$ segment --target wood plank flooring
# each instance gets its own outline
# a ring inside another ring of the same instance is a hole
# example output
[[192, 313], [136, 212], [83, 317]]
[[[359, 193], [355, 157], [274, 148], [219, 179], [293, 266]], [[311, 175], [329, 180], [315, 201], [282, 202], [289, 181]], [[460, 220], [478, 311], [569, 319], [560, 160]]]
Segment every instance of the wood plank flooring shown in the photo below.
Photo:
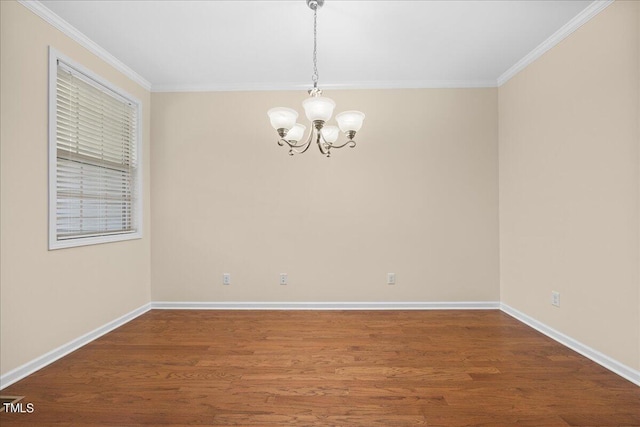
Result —
[[640, 426], [640, 388], [498, 311], [173, 311], [153, 310], [2, 391], [3, 395], [24, 395], [22, 402], [32, 403], [35, 410], [32, 414], [0, 413], [0, 426], [181, 426], [192, 425], [243, 426], [545, 426]]

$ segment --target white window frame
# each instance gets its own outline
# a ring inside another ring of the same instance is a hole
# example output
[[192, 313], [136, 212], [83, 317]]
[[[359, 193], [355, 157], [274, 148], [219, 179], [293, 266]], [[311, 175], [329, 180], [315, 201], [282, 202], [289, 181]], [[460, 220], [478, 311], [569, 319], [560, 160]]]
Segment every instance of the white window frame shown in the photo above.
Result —
[[[49, 139], [48, 143], [49, 155], [49, 201], [48, 205], [49, 217], [49, 250], [98, 244], [142, 238], [143, 218], [142, 210], [143, 206], [142, 179], [142, 105], [140, 101], [126, 92], [49, 46]], [[132, 103], [137, 108], [136, 139], [135, 145], [137, 164], [134, 180], [136, 198], [134, 202], [134, 221], [137, 226], [136, 231], [118, 234], [109, 234], [100, 236], [67, 238], [59, 240], [57, 236], [57, 169], [57, 85], [58, 61], [62, 62], [68, 67]]]

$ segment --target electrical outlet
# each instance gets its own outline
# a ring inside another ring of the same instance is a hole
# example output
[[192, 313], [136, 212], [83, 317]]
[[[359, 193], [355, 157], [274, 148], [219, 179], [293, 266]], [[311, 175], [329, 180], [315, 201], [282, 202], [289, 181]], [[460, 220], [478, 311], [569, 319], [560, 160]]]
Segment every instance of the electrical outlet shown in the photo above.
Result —
[[229, 285], [231, 284], [230, 273], [224, 273], [223, 276], [223, 285]]
[[280, 285], [287, 285], [288, 281], [288, 277], [287, 273], [281, 273], [280, 276]]
[[396, 277], [395, 273], [388, 273], [387, 276], [387, 284], [390, 285], [395, 285], [396, 281]]
[[556, 291], [552, 291], [551, 296], [551, 304], [554, 306], [559, 307], [560, 305], [560, 293]]

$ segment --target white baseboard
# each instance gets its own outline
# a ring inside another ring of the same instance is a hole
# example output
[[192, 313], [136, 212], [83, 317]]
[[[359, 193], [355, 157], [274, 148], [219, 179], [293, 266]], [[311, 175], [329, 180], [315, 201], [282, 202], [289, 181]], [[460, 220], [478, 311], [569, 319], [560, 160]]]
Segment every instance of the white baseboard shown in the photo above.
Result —
[[507, 304], [501, 303], [499, 308], [505, 313], [526, 324], [536, 330], [593, 361], [622, 377], [639, 386], [640, 386], [640, 371], [633, 369], [574, 339], [511, 307]]
[[631, 368], [599, 352], [511, 307], [506, 304], [492, 301], [482, 302], [154, 302], [148, 303], [98, 328], [21, 366], [0, 376], [0, 390], [5, 388], [81, 347], [152, 309], [165, 309], [169, 310], [182, 309], [235, 310], [445, 310], [475, 310], [498, 309], [595, 362], [635, 384], [640, 386], [640, 371]]
[[191, 309], [224, 310], [429, 310], [448, 309], [455, 310], [500, 309], [500, 303], [495, 301], [488, 301], [484, 302], [151, 302], [151, 309]]
[[35, 372], [74, 351], [107, 333], [127, 323], [137, 317], [145, 313], [151, 309], [151, 304], [148, 303], [108, 323], [73, 340], [31, 361], [8, 372], [0, 377], [0, 390], [1, 390]]

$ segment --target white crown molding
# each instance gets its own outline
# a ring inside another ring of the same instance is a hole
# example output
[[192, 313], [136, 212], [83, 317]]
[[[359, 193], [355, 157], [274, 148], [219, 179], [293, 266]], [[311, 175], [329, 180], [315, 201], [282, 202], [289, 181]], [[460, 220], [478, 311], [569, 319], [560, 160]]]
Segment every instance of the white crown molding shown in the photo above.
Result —
[[547, 336], [582, 355], [635, 384], [640, 386], [640, 371], [634, 369], [621, 363], [586, 345], [564, 334], [529, 316], [501, 302], [500, 307], [502, 311]]
[[[492, 80], [480, 80], [476, 81], [468, 80], [435, 80], [433, 81], [404, 81], [353, 82], [341, 83], [331, 83], [322, 85], [322, 90], [378, 89], [411, 89], [444, 88], [492, 88], [497, 87], [496, 82]], [[152, 86], [152, 92], [215, 92], [238, 91], [298, 91], [310, 89], [309, 83], [294, 83], [290, 84], [282, 83], [278, 84], [266, 83], [258, 83], [234, 84], [213, 84], [191, 85], [156, 84]]]
[[[615, 0], [596, 0], [570, 21], [498, 77], [497, 81], [489, 80], [449, 80], [403, 81], [356, 82], [323, 85], [323, 89], [333, 90], [346, 89], [409, 89], [432, 88], [489, 88], [501, 86], [537, 59], [611, 4]], [[308, 89], [308, 84], [267, 84], [263, 83], [247, 84], [213, 84], [191, 85], [159, 84], [152, 86], [150, 82], [141, 76], [49, 9], [37, 0], [19, 0], [17, 1], [109, 64], [146, 89], [155, 92], [208, 92], [231, 91], [267, 91], [304, 90]]]
[[595, 0], [581, 12], [552, 35], [517, 62], [501, 75], [497, 80], [497, 87], [501, 86], [530, 64], [540, 57], [546, 52], [558, 44], [564, 39], [590, 20], [615, 1], [613, 0]]
[[440, 310], [465, 310], [500, 309], [500, 303], [496, 301], [483, 301], [479, 302], [151, 302], [151, 309], [175, 309], [240, 310]]
[[45, 6], [37, 0], [18, 0], [18, 2], [27, 8], [72, 39], [110, 65], [147, 90], [151, 91], [151, 83], [108, 52], [70, 24]]
[[151, 304], [148, 303], [126, 314], [71, 341], [8, 372], [0, 377], [0, 390], [1, 390], [50, 364], [96, 339], [105, 334], [127, 323], [137, 317], [145, 313], [151, 309]]

